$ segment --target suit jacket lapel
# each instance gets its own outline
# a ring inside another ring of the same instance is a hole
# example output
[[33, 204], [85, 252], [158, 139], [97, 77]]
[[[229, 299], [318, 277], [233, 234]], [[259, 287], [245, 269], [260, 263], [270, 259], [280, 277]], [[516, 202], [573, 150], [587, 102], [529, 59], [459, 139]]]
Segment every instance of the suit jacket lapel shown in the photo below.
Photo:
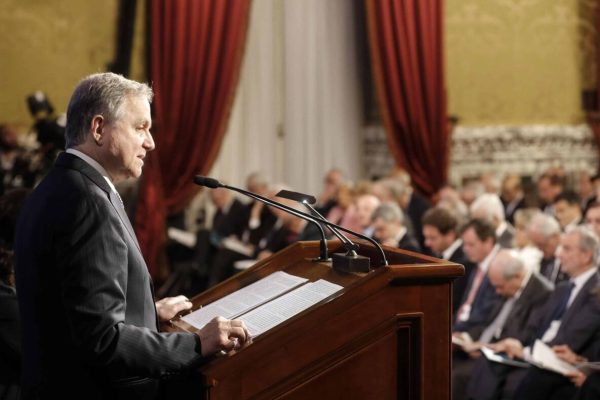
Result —
[[106, 193], [114, 209], [140, 252], [141, 250], [134, 231], [124, 210], [120, 200], [110, 187], [108, 183], [105, 179], [96, 169], [80, 158], [74, 155], [64, 152], [58, 156], [55, 166], [78, 170], [92, 181]]
[[568, 325], [570, 319], [579, 312], [588, 300], [590, 295], [590, 291], [597, 285], [598, 279], [598, 273], [595, 273], [584, 285], [581, 289], [572, 303], [566, 311], [561, 323], [561, 328]]

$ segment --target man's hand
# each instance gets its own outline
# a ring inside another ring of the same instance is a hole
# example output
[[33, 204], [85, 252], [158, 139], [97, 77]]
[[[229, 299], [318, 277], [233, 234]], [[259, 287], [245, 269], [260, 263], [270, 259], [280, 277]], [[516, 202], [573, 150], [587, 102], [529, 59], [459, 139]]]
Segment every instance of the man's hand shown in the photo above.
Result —
[[201, 351], [203, 356], [209, 356], [221, 351], [228, 352], [241, 347], [252, 342], [248, 331], [242, 320], [228, 320], [222, 317], [216, 317], [196, 333], [201, 339]]
[[575, 364], [584, 362], [588, 361], [585, 358], [573, 352], [568, 345], [557, 345], [552, 347], [552, 349], [559, 358], [564, 361], [571, 364]]
[[191, 308], [192, 304], [186, 296], [180, 295], [181, 296], [163, 298], [155, 303], [159, 319], [162, 323], [168, 321], [174, 317], [180, 312]]
[[523, 358], [523, 347], [520, 341], [512, 338], [508, 338], [488, 346], [489, 347], [496, 352], [504, 352], [511, 358]]
[[568, 372], [566, 375], [572, 382], [574, 384], [578, 387], [582, 387], [581, 386], [585, 381], [587, 377], [583, 372], [579, 371], [574, 371], [572, 372]]

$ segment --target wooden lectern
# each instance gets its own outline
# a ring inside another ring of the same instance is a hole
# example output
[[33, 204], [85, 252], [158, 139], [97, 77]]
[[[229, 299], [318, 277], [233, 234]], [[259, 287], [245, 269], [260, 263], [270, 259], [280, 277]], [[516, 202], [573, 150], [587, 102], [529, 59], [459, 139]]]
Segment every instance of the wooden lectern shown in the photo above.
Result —
[[[324, 279], [343, 286], [343, 290], [261, 335], [250, 345], [236, 352], [214, 358], [199, 370], [197, 382], [206, 399], [450, 399], [452, 281], [465, 273], [461, 265], [394, 248], [383, 247], [390, 266], [377, 268], [382, 258], [372, 245], [361, 242], [360, 254], [370, 257], [373, 270], [367, 273], [343, 273], [333, 270], [330, 263], [312, 261], [319, 256], [319, 242], [299, 242], [279, 252], [213, 288], [193, 298], [194, 308], [210, 303], [276, 271], [282, 271], [314, 281]], [[195, 330], [180, 319], [170, 330]], [[329, 252], [343, 251], [340, 241], [329, 241]]]

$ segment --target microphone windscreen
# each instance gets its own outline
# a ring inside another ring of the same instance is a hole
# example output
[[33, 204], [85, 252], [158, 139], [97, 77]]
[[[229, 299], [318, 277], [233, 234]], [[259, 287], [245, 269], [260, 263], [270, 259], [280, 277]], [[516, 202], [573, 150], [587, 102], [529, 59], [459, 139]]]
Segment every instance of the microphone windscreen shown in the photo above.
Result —
[[197, 175], [193, 179], [194, 183], [198, 185], [214, 189], [220, 187], [221, 183], [216, 179], [211, 178], [209, 177], [205, 177]]
[[314, 204], [316, 203], [316, 199], [314, 196], [292, 191], [285, 190], [281, 190], [275, 195], [278, 197], [284, 198], [295, 201], [300, 202], [305, 202], [309, 204]]

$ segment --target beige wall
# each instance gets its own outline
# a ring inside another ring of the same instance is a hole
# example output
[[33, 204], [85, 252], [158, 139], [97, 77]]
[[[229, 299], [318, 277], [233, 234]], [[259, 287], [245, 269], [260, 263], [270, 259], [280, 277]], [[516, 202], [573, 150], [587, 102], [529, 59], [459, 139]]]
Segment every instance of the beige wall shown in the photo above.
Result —
[[[37, 89], [46, 92], [58, 112], [64, 112], [71, 92], [79, 79], [88, 74], [105, 71], [107, 64], [114, 59], [114, 41], [116, 25], [117, 0], [88, 1], [72, 0], [0, 0], [0, 93], [0, 123], [11, 123], [27, 127], [31, 124], [31, 119], [25, 103], [25, 97]], [[143, 23], [136, 25], [136, 40], [134, 45], [135, 57], [132, 73], [133, 78], [143, 79], [142, 59], [143, 55], [143, 47], [141, 41], [143, 34]], [[138, 1], [138, 14], [140, 17], [144, 1]]]
[[449, 113], [460, 116], [460, 124], [469, 125], [523, 124], [546, 123], [550, 124], [577, 123], [583, 120], [580, 101], [581, 89], [593, 87], [595, 83], [595, 45], [596, 31], [593, 20], [598, 2], [593, 0], [446, 0], [446, 64]]

